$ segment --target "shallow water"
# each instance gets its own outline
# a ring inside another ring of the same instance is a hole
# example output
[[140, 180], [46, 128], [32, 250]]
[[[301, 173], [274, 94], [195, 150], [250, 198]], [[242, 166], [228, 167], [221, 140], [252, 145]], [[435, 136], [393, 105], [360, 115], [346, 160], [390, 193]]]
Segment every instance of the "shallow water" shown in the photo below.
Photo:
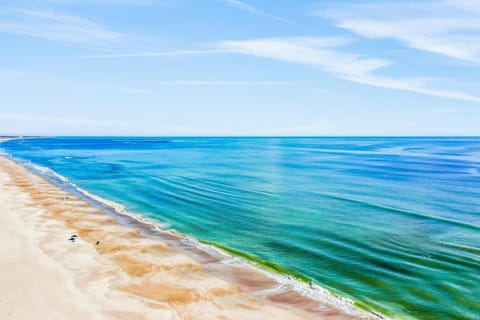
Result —
[[365, 308], [389, 315], [422, 319], [480, 319], [480, 174], [480, 138], [125, 138], [45, 138], [7, 141], [0, 146], [14, 156], [54, 170], [84, 189], [122, 204], [129, 210], [169, 224], [169, 228], [278, 264], [307, 277], [336, 293], [349, 297]]

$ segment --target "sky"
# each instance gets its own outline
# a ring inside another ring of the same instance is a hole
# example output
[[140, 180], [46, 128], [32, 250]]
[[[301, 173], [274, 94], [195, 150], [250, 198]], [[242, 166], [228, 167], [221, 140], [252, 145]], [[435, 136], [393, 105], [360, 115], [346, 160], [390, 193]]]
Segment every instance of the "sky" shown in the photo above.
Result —
[[141, 135], [178, 136], [339, 136], [480, 135], [480, 0], [401, 1], [248, 0], [1, 0], [0, 8], [0, 135]]

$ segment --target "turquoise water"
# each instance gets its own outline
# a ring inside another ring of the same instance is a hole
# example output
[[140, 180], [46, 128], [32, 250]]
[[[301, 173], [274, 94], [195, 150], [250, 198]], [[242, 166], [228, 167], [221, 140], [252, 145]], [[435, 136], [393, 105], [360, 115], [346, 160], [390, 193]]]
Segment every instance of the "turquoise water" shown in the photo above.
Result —
[[349, 297], [364, 308], [400, 318], [427, 319], [480, 319], [480, 138], [125, 138], [51, 138], [12, 140], [0, 146], [14, 156], [54, 170], [90, 192], [125, 205], [129, 210], [169, 224], [169, 228], [270, 261], [309, 278], [336, 293]]

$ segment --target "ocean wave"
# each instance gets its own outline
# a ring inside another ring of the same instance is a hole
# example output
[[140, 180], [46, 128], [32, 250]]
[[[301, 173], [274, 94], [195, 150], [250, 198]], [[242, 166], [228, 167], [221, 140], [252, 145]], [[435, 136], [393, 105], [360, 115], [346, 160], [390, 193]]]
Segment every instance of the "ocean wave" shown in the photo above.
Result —
[[268, 277], [278, 283], [278, 286], [267, 291], [258, 292], [258, 294], [274, 294], [290, 290], [292, 290], [303, 296], [322, 303], [331, 305], [348, 314], [366, 319], [378, 320], [385, 319], [390, 319], [385, 316], [358, 308], [353, 300], [333, 293], [327, 289], [319, 285], [312, 282], [306, 282], [289, 274], [275, 273], [264, 268], [261, 263], [247, 258], [243, 256], [239, 256], [232, 254], [213, 244], [206, 244], [201, 241], [190, 236], [185, 235], [171, 229], [165, 229], [171, 226], [167, 223], [163, 223], [147, 218], [141, 214], [129, 212], [124, 205], [101, 197], [79, 187], [67, 178], [63, 176], [51, 169], [31, 162], [31, 161], [14, 157], [0, 148], [0, 154], [8, 157], [17, 163], [37, 174], [45, 178], [56, 185], [78, 196], [87, 200], [101, 209], [108, 209], [119, 215], [128, 217], [143, 224], [151, 226], [156, 232], [167, 234], [172, 234], [180, 238], [180, 243], [185, 246], [193, 247], [206, 253], [213, 254], [222, 257], [221, 263], [246, 268], [250, 268]]
[[86, 190], [79, 187], [69, 179], [59, 174], [55, 171], [51, 169], [31, 162], [31, 161], [15, 158], [10, 155], [11, 159], [35, 173], [47, 179], [56, 185], [76, 194], [82, 196], [82, 198], [86, 198], [95, 204], [99, 205], [102, 209], [107, 208], [118, 214], [132, 218], [139, 222], [149, 225], [158, 231], [163, 231], [170, 224], [157, 222], [147, 218], [139, 214], [130, 212], [121, 204], [101, 197], [91, 193]]
[[470, 223], [456, 220], [439, 216], [434, 216], [418, 212], [409, 211], [405, 209], [396, 208], [363, 200], [349, 197], [337, 194], [329, 193], [323, 193], [322, 195], [330, 198], [353, 203], [367, 207], [382, 210], [389, 213], [410, 216], [417, 218], [440, 222], [460, 227], [476, 230], [480, 230], [480, 226], [475, 225]]

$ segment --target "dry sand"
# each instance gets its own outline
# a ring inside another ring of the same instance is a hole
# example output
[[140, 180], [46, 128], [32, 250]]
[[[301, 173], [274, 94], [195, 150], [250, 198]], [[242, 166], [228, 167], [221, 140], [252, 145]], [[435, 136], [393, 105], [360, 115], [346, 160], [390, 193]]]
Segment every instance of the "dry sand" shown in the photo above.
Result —
[[[158, 239], [140, 234], [139, 229], [119, 223], [115, 217], [111, 216], [4, 157], [0, 157], [0, 319], [215, 319], [358, 319], [338, 310], [334, 307], [305, 298], [288, 289], [275, 293], [276, 283], [261, 273], [243, 268], [221, 264], [215, 256], [202, 255], [192, 249], [179, 250], [178, 239]], [[75, 243], [67, 240], [74, 234], [79, 235]], [[266, 295], [260, 292], [275, 292]]]

